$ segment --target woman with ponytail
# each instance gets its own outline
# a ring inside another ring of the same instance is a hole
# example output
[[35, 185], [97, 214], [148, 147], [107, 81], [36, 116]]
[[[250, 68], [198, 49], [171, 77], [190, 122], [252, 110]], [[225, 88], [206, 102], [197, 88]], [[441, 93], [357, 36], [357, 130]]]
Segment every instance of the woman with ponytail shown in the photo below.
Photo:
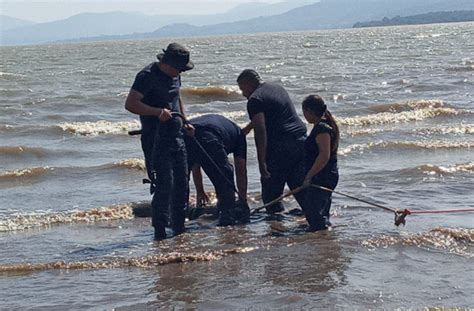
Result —
[[[340, 136], [338, 127], [322, 98], [317, 95], [310, 95], [304, 99], [302, 105], [304, 116], [309, 123], [314, 125], [312, 130], [305, 142], [305, 154], [306, 176], [303, 184], [307, 186], [313, 184], [333, 189], [336, 187], [339, 178], [337, 162], [337, 153]], [[308, 231], [317, 231], [327, 229], [331, 224], [329, 221], [329, 212], [331, 205], [331, 192], [325, 191], [314, 187], [310, 187], [305, 191], [306, 201], [304, 213], [309, 224]]]

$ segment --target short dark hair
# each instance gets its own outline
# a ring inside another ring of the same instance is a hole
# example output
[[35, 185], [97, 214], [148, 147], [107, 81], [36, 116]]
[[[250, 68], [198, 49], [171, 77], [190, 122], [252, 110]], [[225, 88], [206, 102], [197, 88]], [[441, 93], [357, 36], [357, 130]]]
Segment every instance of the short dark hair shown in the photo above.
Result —
[[251, 69], [246, 69], [242, 71], [238, 77], [237, 80], [238, 83], [244, 82], [248, 82], [252, 84], [257, 86], [261, 84], [262, 83], [262, 79], [258, 73], [255, 70]]

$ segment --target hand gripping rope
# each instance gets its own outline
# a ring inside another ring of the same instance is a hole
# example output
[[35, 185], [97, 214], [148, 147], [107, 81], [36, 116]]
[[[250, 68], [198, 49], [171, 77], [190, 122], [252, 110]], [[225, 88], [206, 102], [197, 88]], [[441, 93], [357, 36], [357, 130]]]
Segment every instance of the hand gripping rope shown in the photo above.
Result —
[[[238, 195], [238, 191], [235, 186], [233, 182], [228, 179], [217, 164], [215, 162], [205, 149], [199, 142], [195, 136], [192, 136], [193, 141], [198, 147], [202, 153], [210, 162], [226, 182], [233, 190]], [[184, 125], [190, 124], [188, 120], [181, 114], [177, 112], [173, 112], [170, 114], [174, 117], [177, 117], [183, 120]], [[129, 131], [128, 134], [132, 136], [141, 134], [141, 130], [132, 130], [134, 131]], [[147, 182], [149, 181], [144, 179], [144, 183], [149, 183]]]

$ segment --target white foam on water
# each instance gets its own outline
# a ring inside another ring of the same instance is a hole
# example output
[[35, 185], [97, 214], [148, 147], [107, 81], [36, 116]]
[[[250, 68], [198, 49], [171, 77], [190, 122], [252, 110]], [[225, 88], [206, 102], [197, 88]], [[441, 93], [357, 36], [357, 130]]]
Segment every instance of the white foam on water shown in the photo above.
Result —
[[111, 269], [132, 267], [141, 268], [147, 268], [169, 264], [175, 264], [193, 262], [206, 262], [218, 260], [230, 255], [237, 254], [244, 254], [254, 251], [259, 248], [253, 247], [240, 247], [236, 248], [221, 250], [212, 250], [195, 253], [183, 253], [175, 252], [167, 254], [153, 255], [127, 258], [121, 257], [110, 259], [105, 259], [97, 261], [87, 261], [71, 262], [59, 261], [47, 263], [27, 263], [0, 265], [0, 273], [16, 273], [35, 272], [51, 270], [67, 270], [90, 269]]
[[40, 167], [30, 168], [18, 169], [10, 171], [0, 172], [0, 180], [3, 179], [7, 179], [23, 177], [33, 177], [42, 175], [50, 171], [54, 171], [54, 168], [46, 166], [47, 167]]
[[362, 242], [362, 245], [370, 249], [386, 248], [395, 245], [402, 245], [415, 246], [420, 248], [437, 249], [441, 249], [453, 254], [469, 257], [474, 257], [473, 249], [474, 243], [474, 229], [456, 228], [445, 228], [439, 227], [426, 232], [416, 234], [408, 233], [400, 233], [400, 235], [382, 235], [371, 238]]
[[37, 212], [25, 214], [14, 214], [5, 219], [0, 219], [0, 232], [20, 231], [35, 228], [48, 227], [52, 225], [78, 223], [91, 223], [100, 221], [123, 220], [128, 220], [133, 219], [133, 203], [129, 203], [125, 204], [121, 204], [105, 207], [96, 208], [84, 211], [75, 210], [62, 212]]
[[93, 122], [79, 122], [63, 123], [58, 125], [63, 131], [71, 133], [76, 135], [87, 136], [110, 135], [125, 135], [128, 131], [136, 129], [141, 127], [141, 126], [138, 120], [113, 122], [104, 120]]
[[474, 142], [466, 141], [465, 142], [439, 141], [384, 141], [380, 140], [380, 141], [369, 142], [364, 144], [353, 144], [343, 148], [339, 148], [338, 154], [342, 156], [346, 156], [353, 153], [362, 153], [365, 151], [377, 148], [388, 149], [388, 148], [420, 150], [425, 149], [431, 150], [442, 149], [468, 149], [474, 146]]
[[146, 170], [146, 167], [144, 159], [132, 158], [130, 159], [128, 159], [115, 162], [114, 163], [115, 166], [129, 168], [131, 169]]
[[431, 175], [440, 174], [452, 174], [462, 172], [474, 173], [474, 162], [470, 162], [468, 163], [451, 165], [449, 166], [440, 166], [428, 164], [418, 167], [417, 169], [422, 171], [427, 174]]
[[342, 118], [336, 118], [336, 120], [339, 124], [349, 126], [364, 126], [385, 124], [398, 123], [405, 123], [418, 121], [422, 121], [428, 119], [445, 116], [455, 116], [469, 114], [473, 114], [473, 111], [468, 110], [449, 108], [425, 108], [417, 110], [398, 112], [399, 113], [384, 112], [371, 115]]

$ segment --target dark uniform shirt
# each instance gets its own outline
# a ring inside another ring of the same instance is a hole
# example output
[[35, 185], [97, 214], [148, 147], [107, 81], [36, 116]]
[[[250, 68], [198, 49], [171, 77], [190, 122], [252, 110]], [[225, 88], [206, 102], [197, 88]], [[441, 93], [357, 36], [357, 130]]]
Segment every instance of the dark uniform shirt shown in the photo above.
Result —
[[297, 114], [289, 95], [283, 87], [277, 84], [265, 82], [258, 87], [248, 99], [247, 109], [251, 120], [257, 114], [262, 112], [264, 113], [267, 136], [267, 140], [269, 144], [279, 141], [284, 138], [300, 138], [306, 134], [306, 128], [304, 124]]
[[231, 153], [235, 156], [241, 158], [246, 159], [246, 139], [239, 126], [232, 121], [223, 116], [215, 114], [208, 114], [188, 120], [195, 127], [197, 136], [199, 136], [199, 132], [210, 131], [221, 141], [227, 154]]
[[[331, 136], [331, 149], [335, 142], [335, 134], [333, 128], [325, 122], [322, 121], [315, 125], [310, 134], [307, 138], [305, 142], [305, 166], [307, 171], [310, 170], [319, 154], [319, 149], [316, 141], [316, 137], [320, 134], [327, 133]], [[330, 158], [328, 162], [324, 168], [317, 174], [318, 177], [325, 178], [329, 178], [338, 173], [337, 162], [337, 152], [331, 150]]]
[[[174, 78], [168, 76], [159, 69], [158, 62], [154, 62], [142, 69], [136, 76], [132, 89], [144, 95], [142, 100], [144, 104], [154, 107], [161, 108], [165, 108], [175, 112], [181, 113], [179, 101], [181, 81], [179, 76]], [[159, 127], [160, 136], [164, 138], [169, 137], [176, 137], [181, 127], [181, 120], [178, 118], [174, 118], [160, 125], [158, 117], [150, 116], [140, 116], [142, 127], [142, 133], [145, 135], [154, 133], [158, 125]]]

